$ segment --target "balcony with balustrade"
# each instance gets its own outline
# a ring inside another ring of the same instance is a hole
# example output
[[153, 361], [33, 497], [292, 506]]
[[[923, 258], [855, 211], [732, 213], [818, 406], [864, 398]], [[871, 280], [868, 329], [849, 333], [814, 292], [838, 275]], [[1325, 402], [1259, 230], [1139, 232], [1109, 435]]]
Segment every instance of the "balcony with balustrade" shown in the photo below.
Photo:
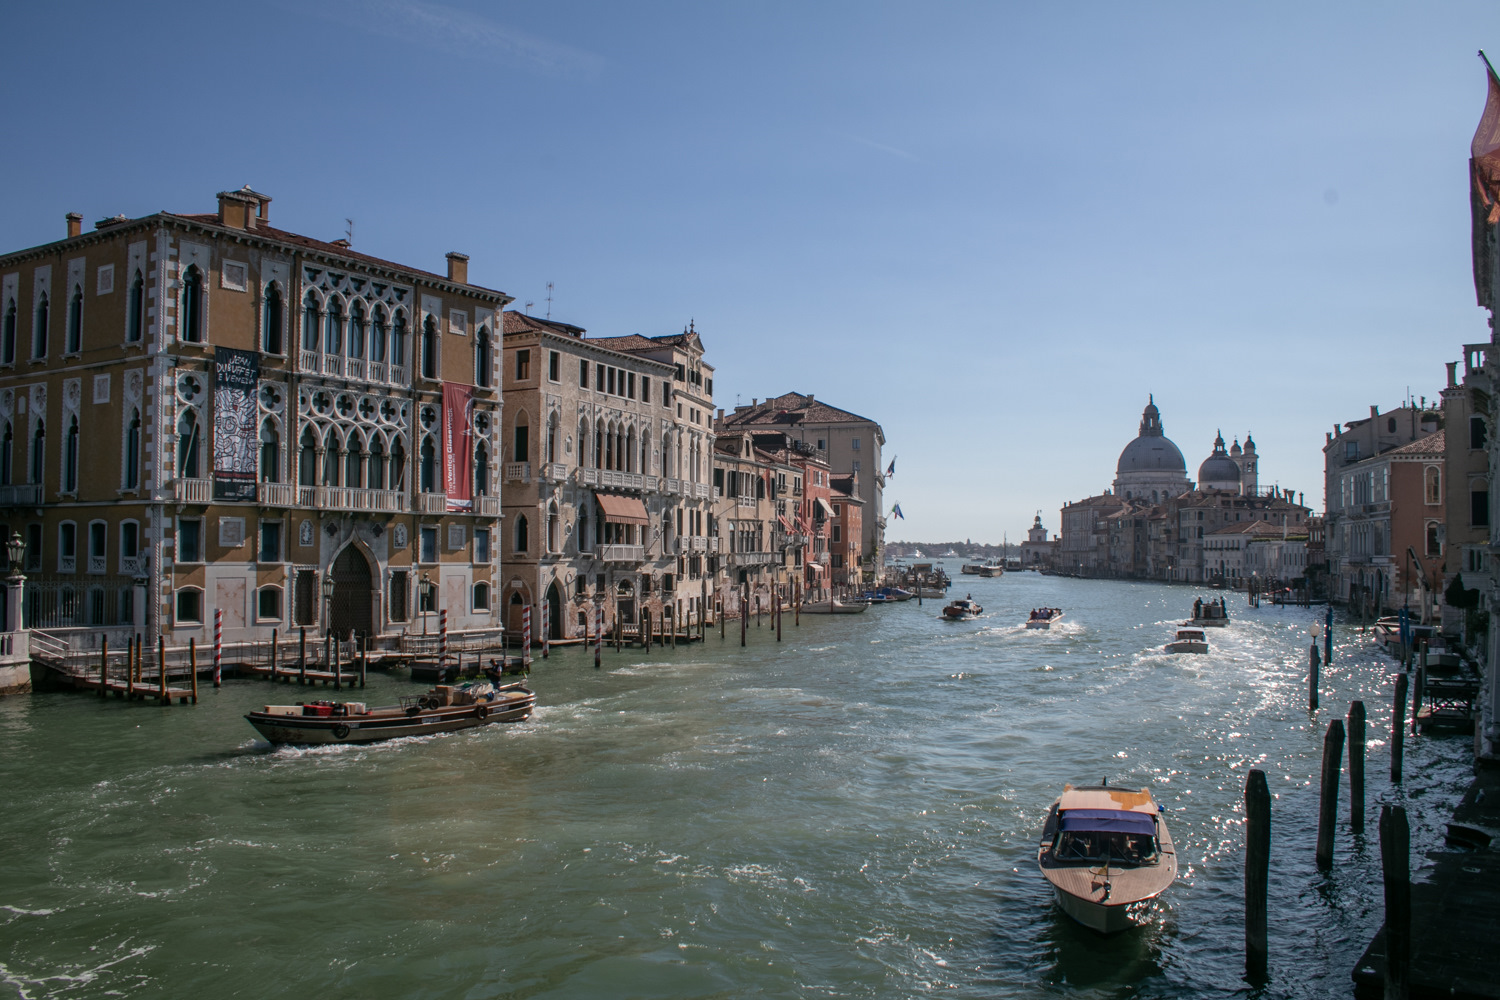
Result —
[[499, 496], [480, 495], [476, 500], [475, 511], [478, 515], [486, 517], [498, 517], [501, 513], [501, 500]]
[[404, 513], [407, 509], [407, 494], [403, 491], [369, 489], [346, 487], [322, 486], [315, 488], [315, 506], [320, 509], [356, 512], [389, 513]]
[[781, 562], [781, 554], [774, 552], [731, 552], [728, 557], [731, 566], [739, 568], [775, 564]]
[[503, 477], [505, 482], [517, 482], [527, 484], [531, 483], [531, 466], [529, 462], [510, 462], [503, 465]]
[[13, 484], [0, 486], [0, 507], [9, 506], [28, 506], [39, 505], [42, 501], [42, 486], [38, 484]]
[[447, 499], [445, 493], [422, 493], [417, 496], [418, 513], [429, 515], [439, 515], [447, 512]]
[[270, 507], [293, 507], [300, 506], [299, 497], [299, 488], [293, 484], [273, 483], [262, 482], [257, 485], [257, 500], [260, 505]]
[[599, 558], [606, 562], [625, 563], [638, 563], [646, 561], [645, 547], [641, 545], [615, 544], [606, 544], [599, 548]]
[[173, 481], [173, 497], [176, 502], [182, 503], [205, 504], [212, 502], [212, 480], [204, 478], [179, 478]]
[[538, 480], [557, 483], [564, 482], [568, 479], [568, 467], [562, 463], [543, 463], [538, 470]]

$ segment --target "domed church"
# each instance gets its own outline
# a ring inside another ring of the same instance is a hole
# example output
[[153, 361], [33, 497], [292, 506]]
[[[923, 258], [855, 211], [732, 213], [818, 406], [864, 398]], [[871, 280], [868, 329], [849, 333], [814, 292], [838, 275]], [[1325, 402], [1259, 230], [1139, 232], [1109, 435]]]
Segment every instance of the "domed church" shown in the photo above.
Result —
[[1120, 455], [1114, 487], [1115, 495], [1129, 499], [1139, 499], [1157, 502], [1178, 496], [1192, 489], [1192, 483], [1187, 477], [1185, 460], [1177, 446], [1165, 436], [1159, 411], [1151, 396], [1143, 413], [1138, 437], [1128, 444]]

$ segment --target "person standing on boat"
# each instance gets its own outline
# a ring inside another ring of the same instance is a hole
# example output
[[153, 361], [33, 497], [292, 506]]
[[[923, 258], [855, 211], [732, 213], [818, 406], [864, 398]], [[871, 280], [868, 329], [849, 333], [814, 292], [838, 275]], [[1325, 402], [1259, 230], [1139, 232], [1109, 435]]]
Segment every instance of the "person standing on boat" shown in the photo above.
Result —
[[1196, 598], [1193, 607], [1193, 619], [1201, 618], [1202, 604], [1201, 598]]

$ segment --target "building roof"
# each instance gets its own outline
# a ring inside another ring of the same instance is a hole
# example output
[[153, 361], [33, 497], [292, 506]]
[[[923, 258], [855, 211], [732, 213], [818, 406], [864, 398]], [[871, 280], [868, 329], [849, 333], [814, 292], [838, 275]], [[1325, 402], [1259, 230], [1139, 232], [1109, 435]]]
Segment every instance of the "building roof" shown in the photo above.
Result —
[[816, 400], [815, 395], [791, 392], [750, 406], [738, 406], [723, 418], [727, 425], [784, 425], [865, 422], [879, 425], [874, 421], [851, 412]]
[[1284, 534], [1282, 525], [1258, 519], [1239, 522], [1232, 522], [1208, 532], [1209, 535], [1244, 535], [1268, 537], [1273, 536], [1280, 537]]
[[556, 334], [562, 336], [581, 338], [585, 332], [584, 328], [547, 319], [530, 316], [515, 310], [511, 310], [503, 312], [503, 334], [532, 332]]
[[1406, 456], [1442, 456], [1445, 452], [1445, 431], [1439, 431], [1401, 446], [1392, 449], [1382, 454]]

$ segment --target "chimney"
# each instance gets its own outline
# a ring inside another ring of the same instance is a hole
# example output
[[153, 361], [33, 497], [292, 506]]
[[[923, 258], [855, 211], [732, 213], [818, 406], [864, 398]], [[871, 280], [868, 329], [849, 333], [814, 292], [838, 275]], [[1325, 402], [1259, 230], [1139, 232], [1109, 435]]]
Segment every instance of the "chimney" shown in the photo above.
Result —
[[1446, 362], [1447, 376], [1447, 388], [1457, 388], [1456, 373], [1456, 368], [1457, 362]]
[[1370, 405], [1370, 415], [1372, 419], [1379, 416], [1378, 406], [1374, 405]]
[[459, 284], [468, 284], [468, 277], [467, 272], [469, 256], [455, 251], [445, 254], [448, 263], [447, 274], [449, 280]]
[[218, 220], [220, 224], [230, 228], [242, 230], [248, 228], [250, 216], [250, 206], [258, 204], [258, 200], [241, 192], [227, 192], [218, 192]]
[[78, 237], [81, 233], [81, 228], [82, 218], [81, 214], [74, 212], [70, 212], [65, 215], [66, 223], [67, 238]]

